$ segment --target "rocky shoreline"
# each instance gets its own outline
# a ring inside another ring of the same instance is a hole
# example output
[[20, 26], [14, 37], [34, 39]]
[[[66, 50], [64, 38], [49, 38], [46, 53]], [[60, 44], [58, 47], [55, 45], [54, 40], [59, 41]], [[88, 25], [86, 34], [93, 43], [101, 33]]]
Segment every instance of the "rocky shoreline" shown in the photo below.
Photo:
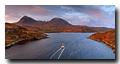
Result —
[[43, 39], [48, 38], [50, 37], [43, 37], [39, 38], [35, 37], [33, 38], [28, 39], [30, 38], [28, 38], [16, 41], [11, 44], [7, 44], [9, 45], [5, 46], [5, 49], [9, 49], [11, 47], [15, 45], [21, 45], [31, 41]]
[[112, 49], [114, 54], [115, 54], [115, 46], [114, 46], [107, 42], [103, 40], [97, 39], [90, 37], [86, 37], [88, 38], [92, 40], [93, 40], [104, 43], [106, 45]]

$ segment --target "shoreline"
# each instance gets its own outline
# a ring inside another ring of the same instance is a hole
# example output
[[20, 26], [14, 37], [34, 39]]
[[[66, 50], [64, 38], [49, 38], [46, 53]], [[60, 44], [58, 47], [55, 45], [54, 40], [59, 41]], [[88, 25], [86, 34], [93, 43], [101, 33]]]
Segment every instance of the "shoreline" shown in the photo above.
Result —
[[91, 37], [86, 37], [92, 40], [104, 43], [104, 44], [112, 49], [114, 54], [115, 54], [115, 46], [110, 45], [109, 43], [103, 40], [95, 39]]
[[5, 49], [8, 49], [15, 45], [22, 45], [31, 41], [44, 39], [47, 38], [51, 38], [49, 37], [43, 37], [39, 38], [36, 37], [32, 38], [28, 38], [16, 41], [11, 44], [7, 44], [9, 45], [5, 46]]

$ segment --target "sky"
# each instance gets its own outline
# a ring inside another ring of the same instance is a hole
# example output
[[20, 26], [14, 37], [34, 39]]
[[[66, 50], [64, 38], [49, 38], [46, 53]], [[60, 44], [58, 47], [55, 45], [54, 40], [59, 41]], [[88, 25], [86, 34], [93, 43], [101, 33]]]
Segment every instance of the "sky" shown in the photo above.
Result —
[[21, 17], [25, 16], [25, 15], [34, 19], [37, 20], [50, 21], [52, 18], [57, 17], [61, 18], [69, 22], [70, 24], [75, 25], [82, 25], [89, 26], [98, 27], [102, 27], [115, 28], [115, 5], [5, 5], [5, 22], [7, 22], [12, 23], [17, 22], [19, 21]]

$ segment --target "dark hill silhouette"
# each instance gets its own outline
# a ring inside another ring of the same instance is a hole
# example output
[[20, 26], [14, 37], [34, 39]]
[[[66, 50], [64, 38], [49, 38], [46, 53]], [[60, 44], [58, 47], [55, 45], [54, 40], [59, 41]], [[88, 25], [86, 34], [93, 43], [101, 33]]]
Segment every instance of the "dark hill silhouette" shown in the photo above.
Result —
[[85, 26], [73, 25], [69, 23], [65, 20], [57, 17], [54, 18], [49, 21], [38, 21], [32, 18], [27, 16], [23, 16], [16, 24], [22, 26], [30, 26], [37, 27], [48, 28], [52, 28], [54, 30], [55, 29], [56, 31], [56, 29], [61, 31], [62, 32], [102, 32], [106, 31], [111, 30], [111, 28], [101, 27], [91, 27]]
[[62, 26], [67, 25], [72, 25], [67, 22], [67, 21], [60, 18], [54, 18], [48, 22], [49, 24], [58, 25], [64, 25]]
[[56, 26], [61, 27], [59, 26], [63, 27], [61, 26], [66, 26], [70, 25], [68, 26], [72, 25], [70, 24], [66, 21], [60, 18], [53, 18], [52, 20], [48, 21], [44, 22], [46, 21], [39, 21], [33, 19], [33, 18], [26, 16], [24, 16], [15, 24], [23, 26], [25, 25], [32, 26], [45, 26], [43, 27], [48, 26], [52, 27], [51, 26], [53, 27], [58, 27]]
[[55, 18], [51, 19], [51, 20], [41, 24], [43, 25], [41, 26], [46, 27], [50, 27], [48, 28], [56, 27], [60, 27], [73, 26], [65, 20], [64, 20], [60, 18]]
[[44, 21], [38, 21], [32, 18], [27, 16], [23, 16], [16, 24], [18, 25], [25, 26], [25, 25], [32, 26], [38, 26], [42, 25], [43, 22], [44, 24]]
[[30, 24], [38, 22], [32, 18], [25, 16], [24, 16], [16, 23], [19, 24]]

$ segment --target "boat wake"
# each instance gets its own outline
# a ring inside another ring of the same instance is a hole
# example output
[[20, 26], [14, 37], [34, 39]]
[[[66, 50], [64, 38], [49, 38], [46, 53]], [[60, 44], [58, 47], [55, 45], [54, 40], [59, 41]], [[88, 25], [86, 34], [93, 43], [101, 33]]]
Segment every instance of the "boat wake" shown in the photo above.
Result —
[[52, 59], [55, 55], [57, 53], [62, 49], [61, 53], [59, 54], [58, 59], [60, 58], [65, 49], [65, 46], [64, 48], [60, 48], [49, 58]]

